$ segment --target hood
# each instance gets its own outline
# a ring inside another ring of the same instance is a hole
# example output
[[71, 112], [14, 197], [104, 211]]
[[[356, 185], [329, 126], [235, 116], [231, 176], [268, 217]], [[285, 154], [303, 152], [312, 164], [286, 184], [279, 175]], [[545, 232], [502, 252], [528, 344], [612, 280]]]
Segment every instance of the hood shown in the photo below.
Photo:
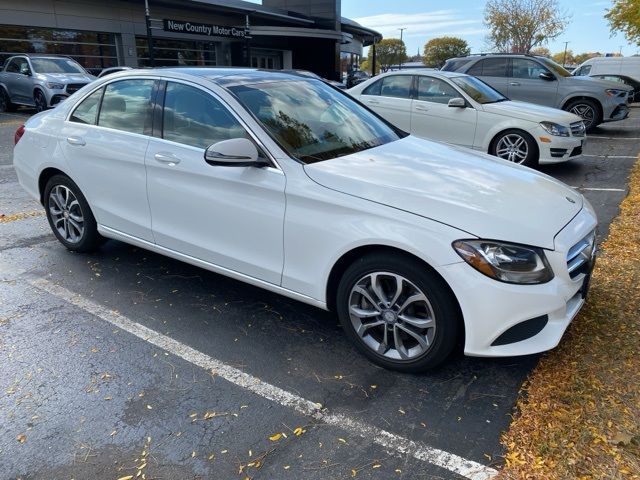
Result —
[[503, 102], [483, 104], [482, 109], [487, 112], [514, 118], [522, 119], [534, 122], [549, 121], [568, 126], [573, 122], [577, 122], [583, 120], [579, 116], [559, 109], [544, 106], [525, 102], [513, 101], [503, 101]]
[[500, 240], [553, 249], [555, 235], [582, 209], [583, 197], [564, 184], [534, 170], [466, 149], [424, 140], [411, 136], [382, 146], [334, 159], [304, 166], [308, 176], [317, 183], [331, 189], [406, 211], [452, 226], [479, 238]]
[[96, 77], [88, 74], [76, 73], [47, 73], [43, 74], [37, 74], [47, 81], [55, 81], [65, 83], [88, 83], [93, 81]]
[[572, 76], [565, 78], [569, 80], [577, 87], [592, 88], [597, 87], [601, 87], [604, 89], [616, 89], [629, 91], [633, 90], [633, 88], [619, 82], [605, 80], [597, 78], [586, 76]]

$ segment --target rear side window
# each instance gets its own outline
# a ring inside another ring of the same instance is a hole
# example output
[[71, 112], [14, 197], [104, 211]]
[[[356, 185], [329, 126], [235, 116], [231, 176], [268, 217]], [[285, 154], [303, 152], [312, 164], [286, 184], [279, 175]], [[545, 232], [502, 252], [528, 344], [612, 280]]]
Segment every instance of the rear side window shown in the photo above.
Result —
[[102, 102], [99, 114], [98, 125], [137, 134], [144, 134], [151, 130], [152, 106], [152, 93], [154, 84], [153, 80], [132, 79], [115, 82], [107, 85]]
[[70, 117], [70, 121], [84, 124], [95, 125], [99, 108], [100, 100], [102, 96], [103, 88], [100, 88], [84, 99], [76, 108]]
[[163, 119], [163, 138], [175, 142], [201, 148], [205, 148], [220, 141], [238, 138], [243, 138], [247, 136], [244, 128], [227, 109], [226, 107], [211, 95], [197, 88], [174, 82], [169, 82], [166, 89]]
[[380, 95], [382, 83], [382, 80], [378, 80], [367, 87], [363, 90], [362, 94], [365, 95]]
[[410, 98], [411, 88], [413, 76], [409, 75], [395, 75], [393, 76], [389, 76], [382, 79], [381, 93], [379, 94], [382, 96], [402, 98]]
[[467, 74], [475, 76], [505, 77], [507, 72], [507, 58], [488, 58], [479, 61], [468, 70]]

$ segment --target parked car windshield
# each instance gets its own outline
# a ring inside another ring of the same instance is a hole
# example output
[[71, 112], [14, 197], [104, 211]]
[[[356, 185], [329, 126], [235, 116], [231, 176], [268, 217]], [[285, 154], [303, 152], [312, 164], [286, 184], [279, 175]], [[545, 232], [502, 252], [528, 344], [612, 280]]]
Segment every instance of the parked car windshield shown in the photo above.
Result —
[[77, 73], [84, 74], [85, 72], [79, 64], [70, 59], [62, 58], [31, 58], [31, 63], [34, 69], [38, 73]]
[[475, 101], [481, 104], [495, 103], [507, 100], [509, 99], [491, 87], [477, 78], [472, 76], [461, 76], [459, 77], [453, 77], [451, 80]]
[[571, 73], [562, 66], [558, 64], [554, 61], [548, 58], [544, 57], [537, 57], [545, 66], [551, 70], [556, 74], [562, 77], [570, 77]]
[[401, 137], [391, 127], [344, 94], [340, 93], [322, 82], [316, 80], [300, 81], [285, 81], [233, 86], [229, 89], [237, 96], [246, 109], [253, 113], [271, 135], [279, 142], [289, 155], [305, 163], [312, 163], [331, 159], [365, 150], [397, 140]]

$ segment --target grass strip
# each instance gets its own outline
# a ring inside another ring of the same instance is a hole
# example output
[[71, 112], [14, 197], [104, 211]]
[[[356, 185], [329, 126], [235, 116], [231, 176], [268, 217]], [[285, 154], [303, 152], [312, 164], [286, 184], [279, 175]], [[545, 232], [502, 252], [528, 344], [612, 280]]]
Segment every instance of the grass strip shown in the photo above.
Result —
[[507, 450], [505, 465], [498, 479], [640, 479], [640, 156], [630, 176], [630, 192], [621, 205], [621, 212], [611, 225], [609, 236], [603, 244], [594, 272], [588, 302], [569, 328], [559, 346], [545, 355], [523, 386], [522, 394], [517, 404], [517, 413], [508, 431], [501, 438]]

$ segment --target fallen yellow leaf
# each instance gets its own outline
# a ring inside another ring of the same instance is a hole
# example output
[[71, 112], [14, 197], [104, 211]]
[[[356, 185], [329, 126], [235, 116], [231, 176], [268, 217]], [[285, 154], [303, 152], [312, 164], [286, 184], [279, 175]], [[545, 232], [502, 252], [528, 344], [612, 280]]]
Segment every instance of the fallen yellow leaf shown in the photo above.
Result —
[[269, 437], [269, 440], [272, 441], [277, 441], [282, 437], [282, 433], [277, 433]]
[[23, 443], [25, 443], [26, 439], [26, 435], [22, 434], [19, 434], [16, 439], [17, 439], [18, 442], [22, 444]]

